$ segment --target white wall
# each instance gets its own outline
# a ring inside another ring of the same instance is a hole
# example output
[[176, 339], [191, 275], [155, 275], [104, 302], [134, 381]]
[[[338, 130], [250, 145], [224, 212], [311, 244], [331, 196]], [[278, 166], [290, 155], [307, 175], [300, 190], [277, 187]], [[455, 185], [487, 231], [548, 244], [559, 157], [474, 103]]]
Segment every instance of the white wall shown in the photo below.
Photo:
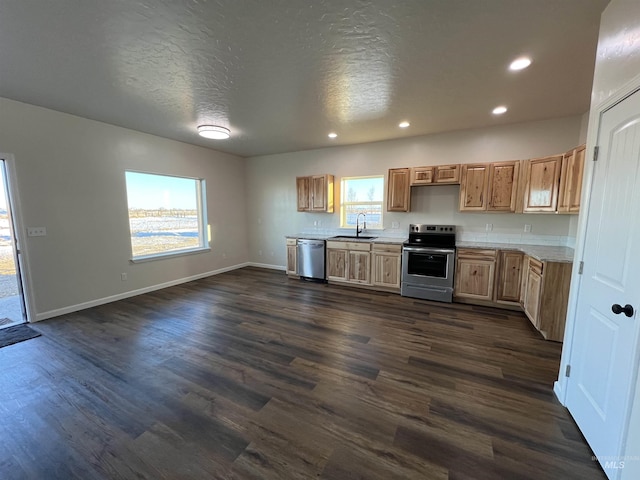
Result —
[[[238, 157], [5, 99], [0, 99], [0, 152], [14, 154], [20, 207], [25, 226], [45, 226], [47, 237], [24, 238], [29, 269], [26, 274], [32, 286], [33, 319], [42, 318], [99, 300], [241, 264], [247, 261], [245, 186], [245, 159]], [[126, 169], [205, 178], [207, 187], [207, 206], [213, 235], [212, 252], [131, 265], [125, 178]], [[128, 272], [128, 282], [120, 281], [121, 272]]]
[[[249, 158], [247, 166], [248, 218], [251, 232], [250, 257], [252, 262], [281, 266], [285, 265], [284, 235], [300, 232], [323, 231], [339, 228], [339, 205], [334, 214], [315, 214], [296, 211], [295, 176], [329, 173], [335, 175], [337, 183], [344, 176], [387, 174], [389, 168], [440, 164], [500, 161], [532, 158], [562, 153], [578, 144], [582, 116], [559, 119], [454, 132], [389, 141]], [[561, 243], [561, 239], [570, 235], [572, 216], [520, 214], [482, 214], [458, 212], [459, 186], [427, 186], [412, 189], [412, 211], [408, 213], [384, 213], [385, 234], [406, 234], [409, 223], [451, 223], [461, 226], [461, 234], [486, 238], [485, 223], [493, 223], [493, 234], [517, 238], [522, 237], [525, 223], [533, 225], [531, 235], [545, 236], [540, 238], [551, 243]], [[398, 230], [391, 229], [392, 222], [399, 222]], [[321, 226], [313, 226], [320, 220]]]

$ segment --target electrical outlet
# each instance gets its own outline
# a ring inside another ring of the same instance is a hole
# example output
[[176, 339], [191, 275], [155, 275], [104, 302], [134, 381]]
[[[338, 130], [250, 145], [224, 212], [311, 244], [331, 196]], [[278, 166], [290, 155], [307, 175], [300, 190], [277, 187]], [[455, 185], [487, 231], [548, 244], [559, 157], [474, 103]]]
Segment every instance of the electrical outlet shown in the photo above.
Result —
[[486, 230], [487, 232], [491, 232], [493, 229], [493, 224], [487, 223], [486, 226]]
[[121, 281], [127, 281], [128, 278], [128, 274], [123, 272], [122, 274], [121, 272]]
[[27, 230], [27, 236], [29, 237], [46, 236], [46, 227], [28, 227]]
[[527, 233], [531, 232], [531, 224], [525, 224], [524, 227], [524, 232]]
[[258, 253], [259, 256], [262, 256], [263, 253], [262, 250], [259, 250]]
[[397, 221], [393, 221], [392, 224], [392, 228], [394, 229], [398, 229], [399, 227], [399, 222]]

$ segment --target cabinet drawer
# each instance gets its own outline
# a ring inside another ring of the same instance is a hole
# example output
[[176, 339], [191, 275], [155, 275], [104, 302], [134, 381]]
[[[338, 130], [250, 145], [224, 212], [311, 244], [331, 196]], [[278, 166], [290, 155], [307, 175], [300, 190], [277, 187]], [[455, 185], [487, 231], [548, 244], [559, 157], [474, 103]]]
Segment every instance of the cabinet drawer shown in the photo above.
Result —
[[297, 239], [295, 238], [287, 238], [286, 241], [286, 245], [297, 245]]
[[529, 269], [539, 275], [541, 275], [543, 270], [543, 263], [531, 257], [529, 257]]
[[355, 251], [371, 251], [371, 243], [367, 242], [354, 242], [332, 241], [326, 241], [326, 249], [339, 249]]
[[490, 249], [479, 249], [461, 248], [457, 248], [457, 257], [461, 258], [484, 259], [482, 258], [491, 259], [495, 259], [497, 254], [496, 250]]
[[398, 244], [375, 244], [375, 242], [372, 246], [372, 250], [375, 252], [401, 253], [402, 251], [402, 245]]

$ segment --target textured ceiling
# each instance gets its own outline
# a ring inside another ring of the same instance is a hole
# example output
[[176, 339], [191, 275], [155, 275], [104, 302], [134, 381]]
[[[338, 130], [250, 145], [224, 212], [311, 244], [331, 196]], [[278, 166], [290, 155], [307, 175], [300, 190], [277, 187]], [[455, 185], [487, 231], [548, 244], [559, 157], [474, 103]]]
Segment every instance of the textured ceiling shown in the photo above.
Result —
[[[143, 0], [0, 0], [0, 96], [235, 154], [249, 156], [374, 141], [483, 126], [581, 114], [588, 110], [600, 14], [609, 0]], [[219, 124], [231, 129], [233, 138], [223, 141], [202, 140], [196, 133], [197, 124]], [[506, 71], [510, 61], [523, 53], [533, 57], [531, 68], [517, 73]], [[509, 105], [508, 113], [498, 118], [489, 113], [498, 104]], [[396, 127], [405, 118], [412, 123], [405, 131]], [[327, 139], [330, 130], [338, 133], [338, 139]]]

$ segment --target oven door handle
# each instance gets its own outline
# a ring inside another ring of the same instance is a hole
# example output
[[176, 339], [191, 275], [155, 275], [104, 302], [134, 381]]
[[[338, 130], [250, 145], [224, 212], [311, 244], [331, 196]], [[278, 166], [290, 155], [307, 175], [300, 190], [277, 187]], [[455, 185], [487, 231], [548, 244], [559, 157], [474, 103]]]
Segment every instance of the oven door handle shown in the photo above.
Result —
[[434, 253], [451, 254], [455, 253], [455, 249], [443, 249], [427, 247], [417, 247], [403, 246], [403, 251], [409, 252], [426, 253]]

